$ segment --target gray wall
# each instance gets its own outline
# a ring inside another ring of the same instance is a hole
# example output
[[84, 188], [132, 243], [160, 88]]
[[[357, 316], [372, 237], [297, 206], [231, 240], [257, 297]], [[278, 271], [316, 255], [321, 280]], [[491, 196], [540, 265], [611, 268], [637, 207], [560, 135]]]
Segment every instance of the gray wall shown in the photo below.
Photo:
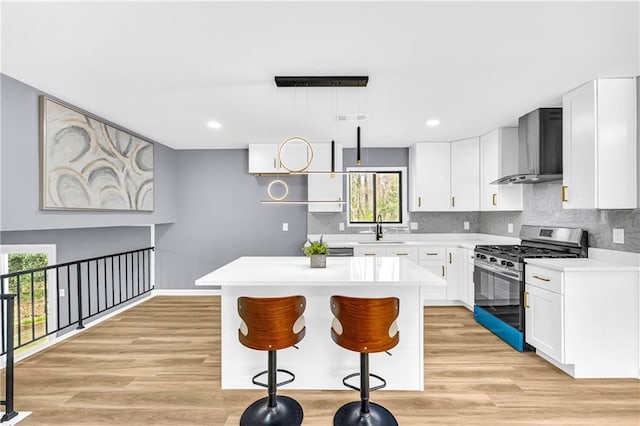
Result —
[[[258, 201], [267, 199], [266, 188], [273, 177], [256, 177], [248, 174], [248, 150], [197, 150], [177, 152], [178, 184], [180, 190], [176, 196], [177, 219], [175, 224], [156, 226], [157, 288], [194, 288], [194, 280], [240, 256], [263, 255], [302, 255], [301, 247], [306, 237], [306, 205], [266, 205]], [[288, 200], [307, 199], [306, 176], [282, 177], [288, 184], [290, 189]], [[289, 232], [282, 232], [282, 222], [288, 223]]]
[[91, 228], [73, 229], [63, 229], [28, 231], [6, 231], [0, 232], [0, 241], [4, 244], [56, 244], [56, 263], [63, 263], [68, 262], [142, 248], [150, 247], [150, 226], [145, 226], [132, 227]]
[[176, 184], [175, 151], [158, 143], [154, 143], [155, 151], [154, 196], [155, 202], [154, 212], [137, 213], [131, 212], [95, 212], [45, 211], [39, 210], [40, 181], [39, 160], [39, 96], [45, 93], [0, 73], [1, 98], [0, 189], [0, 230], [7, 231], [68, 228], [141, 225], [156, 223], [169, 223], [175, 221], [176, 213], [174, 199], [177, 189]]

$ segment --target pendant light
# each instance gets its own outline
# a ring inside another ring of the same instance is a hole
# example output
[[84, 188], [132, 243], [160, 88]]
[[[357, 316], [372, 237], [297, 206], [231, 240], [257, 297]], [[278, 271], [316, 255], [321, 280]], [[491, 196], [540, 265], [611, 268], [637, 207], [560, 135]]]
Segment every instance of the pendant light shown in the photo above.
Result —
[[356, 161], [357, 165], [361, 165], [361, 133], [360, 126], [357, 126], [357, 157]]

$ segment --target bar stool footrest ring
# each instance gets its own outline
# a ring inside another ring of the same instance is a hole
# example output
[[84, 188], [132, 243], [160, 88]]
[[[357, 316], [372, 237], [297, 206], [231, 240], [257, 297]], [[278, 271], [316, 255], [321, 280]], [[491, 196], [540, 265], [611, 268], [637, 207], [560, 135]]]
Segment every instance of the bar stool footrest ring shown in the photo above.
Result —
[[[368, 377], [373, 377], [381, 382], [381, 384], [371, 387], [370, 385], [369, 391], [372, 392], [384, 388], [387, 384], [386, 380], [379, 376], [375, 374], [370, 373]], [[347, 387], [357, 391], [361, 390], [360, 388], [347, 382], [351, 378], [360, 376], [359, 372], [353, 373], [348, 375], [343, 378], [343, 384]]]
[[[277, 369], [276, 372], [284, 373], [290, 376], [290, 378], [276, 384], [276, 388], [293, 382], [295, 379], [295, 375], [291, 372], [287, 370], [283, 369]], [[268, 388], [268, 383], [258, 382], [256, 379], [259, 377], [264, 375], [268, 373], [268, 370], [265, 370], [257, 374], [252, 377], [252, 383], [256, 385]]]

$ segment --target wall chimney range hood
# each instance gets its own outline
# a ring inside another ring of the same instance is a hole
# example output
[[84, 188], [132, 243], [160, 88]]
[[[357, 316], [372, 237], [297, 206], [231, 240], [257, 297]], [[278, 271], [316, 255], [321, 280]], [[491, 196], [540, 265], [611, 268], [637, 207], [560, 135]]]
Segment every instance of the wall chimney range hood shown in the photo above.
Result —
[[491, 184], [524, 184], [548, 182], [562, 179], [562, 108], [539, 108], [519, 118], [518, 131], [518, 173], [502, 177]]

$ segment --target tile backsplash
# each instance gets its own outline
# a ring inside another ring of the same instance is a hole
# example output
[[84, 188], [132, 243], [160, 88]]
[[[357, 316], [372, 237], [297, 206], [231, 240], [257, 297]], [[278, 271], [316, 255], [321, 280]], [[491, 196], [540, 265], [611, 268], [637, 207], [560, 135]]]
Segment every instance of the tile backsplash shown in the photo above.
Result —
[[[592, 247], [640, 253], [640, 209], [628, 210], [597, 210], [593, 209], [573, 210], [563, 209], [560, 196], [561, 182], [553, 182], [524, 186], [523, 212], [436, 212], [432, 213], [414, 212], [409, 214], [409, 221], [418, 223], [418, 230], [410, 230], [405, 228], [384, 227], [386, 233], [447, 233], [478, 232], [499, 235], [517, 237], [522, 224], [585, 228], [589, 233], [589, 245]], [[364, 230], [375, 228], [349, 227], [346, 213], [308, 213], [307, 232], [313, 234], [359, 233]], [[624, 244], [613, 243], [612, 228], [624, 229]], [[345, 223], [345, 231], [339, 231], [339, 223]], [[469, 222], [469, 230], [463, 230], [464, 221]], [[513, 233], [508, 232], [509, 223], [513, 224]]]

